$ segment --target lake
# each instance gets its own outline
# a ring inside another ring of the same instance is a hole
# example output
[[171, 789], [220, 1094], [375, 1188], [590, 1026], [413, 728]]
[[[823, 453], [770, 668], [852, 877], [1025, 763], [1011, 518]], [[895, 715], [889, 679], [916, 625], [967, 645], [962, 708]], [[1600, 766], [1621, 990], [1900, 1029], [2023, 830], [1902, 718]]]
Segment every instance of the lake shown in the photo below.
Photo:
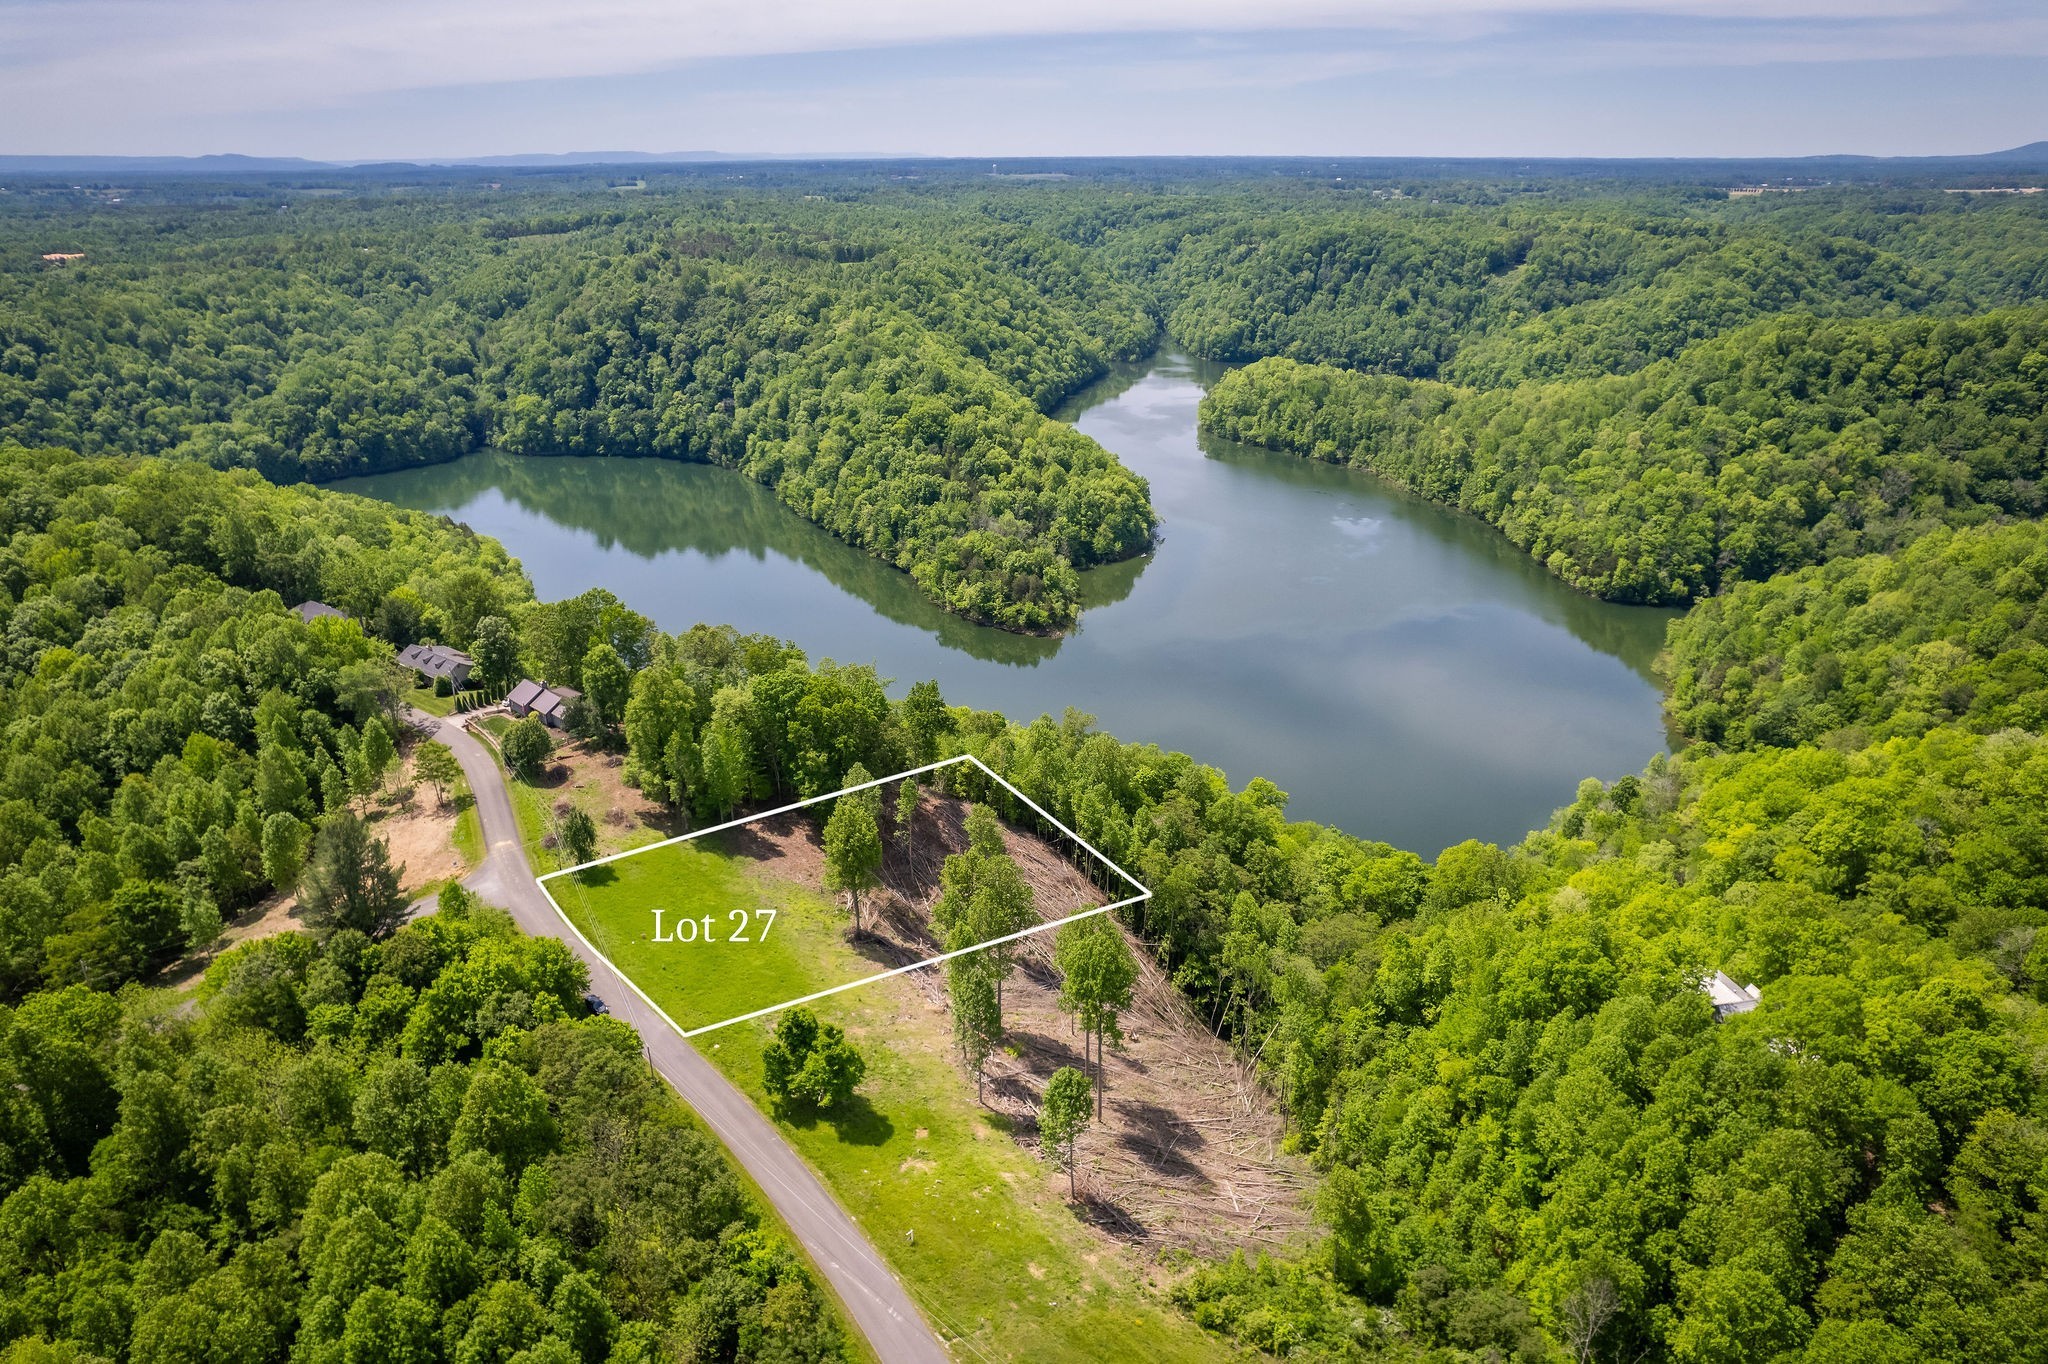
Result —
[[1579, 779], [1632, 773], [1667, 744], [1652, 665], [1672, 611], [1604, 604], [1570, 590], [1483, 523], [1400, 492], [1367, 474], [1199, 435], [1196, 404], [1223, 367], [1166, 354], [1116, 369], [1059, 413], [1149, 481], [1162, 539], [1151, 554], [1084, 574], [1088, 604], [1076, 629], [1062, 639], [1029, 638], [969, 624], [938, 610], [903, 575], [838, 541], [781, 505], [768, 490], [727, 469], [669, 461], [474, 455], [453, 463], [340, 482], [334, 487], [453, 517], [505, 543], [547, 601], [603, 585], [672, 632], [704, 620], [793, 639], [815, 659], [873, 663], [899, 694], [913, 681], [936, 677], [948, 701], [999, 710], [1020, 721], [1076, 706], [1119, 737], [1185, 751], [1226, 771], [1234, 786], [1263, 774], [1291, 794], [1290, 813], [1430, 855], [1468, 836], [1511, 843], [1573, 797]]

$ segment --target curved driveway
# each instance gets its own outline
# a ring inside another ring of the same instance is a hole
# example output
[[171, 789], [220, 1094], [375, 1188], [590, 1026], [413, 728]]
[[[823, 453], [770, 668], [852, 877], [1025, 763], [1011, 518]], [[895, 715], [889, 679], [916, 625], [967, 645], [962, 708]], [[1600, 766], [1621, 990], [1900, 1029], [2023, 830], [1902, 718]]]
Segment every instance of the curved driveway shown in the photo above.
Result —
[[454, 751], [475, 797], [486, 847], [483, 865], [464, 882], [486, 901], [507, 909], [524, 932], [558, 938], [587, 965], [592, 986], [616, 1016], [637, 1028], [654, 1067], [745, 1168], [827, 1278], [875, 1353], [887, 1364], [939, 1364], [951, 1357], [919, 1315], [908, 1295], [855, 1222], [752, 1102], [629, 988], [616, 970], [590, 953], [565, 924], [536, 881], [524, 853], [502, 771], [490, 750], [460, 726], [414, 710], [409, 717]]

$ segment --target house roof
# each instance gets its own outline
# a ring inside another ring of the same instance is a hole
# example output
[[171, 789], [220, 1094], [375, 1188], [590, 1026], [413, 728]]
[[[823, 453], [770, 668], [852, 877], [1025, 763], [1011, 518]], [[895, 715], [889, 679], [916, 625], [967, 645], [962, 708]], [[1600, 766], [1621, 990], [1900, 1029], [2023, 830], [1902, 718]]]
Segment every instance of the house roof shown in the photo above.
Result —
[[540, 683], [528, 678], [520, 681], [506, 697], [506, 704], [510, 706], [529, 706], [547, 690]]
[[304, 621], [310, 621], [317, 617], [332, 617], [348, 619], [347, 613], [322, 602], [309, 600], [291, 608]]
[[1755, 985], [1741, 986], [1723, 972], [1717, 970], [1703, 981], [1700, 988], [1707, 996], [1719, 1014], [1745, 1012], [1755, 1008], [1760, 998], [1760, 990]]
[[559, 715], [563, 713], [570, 702], [580, 698], [581, 693], [573, 688], [557, 687], [543, 690], [533, 703], [534, 709], [548, 715]]
[[465, 654], [442, 645], [409, 645], [398, 653], [398, 661], [405, 666], [428, 676], [454, 676], [458, 669], [467, 670], [473, 666], [473, 660]]

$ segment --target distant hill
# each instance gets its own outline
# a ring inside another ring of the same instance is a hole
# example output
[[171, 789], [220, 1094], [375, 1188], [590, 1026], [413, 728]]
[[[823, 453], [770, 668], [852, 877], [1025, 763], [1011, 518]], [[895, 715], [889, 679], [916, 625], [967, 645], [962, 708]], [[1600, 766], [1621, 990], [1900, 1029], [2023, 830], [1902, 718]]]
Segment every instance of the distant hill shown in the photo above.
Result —
[[1983, 154], [1974, 159], [1986, 161], [2021, 163], [2036, 165], [2048, 165], [2048, 139], [2009, 149]]
[[563, 166], [680, 163], [711, 161], [777, 159], [769, 156], [751, 156], [708, 150], [693, 150], [667, 153], [650, 153], [638, 151], [600, 151], [545, 154], [512, 154], [491, 156], [424, 159], [419, 164], [462, 166], [544, 167]]
[[[1249, 172], [1263, 168], [1295, 173], [1312, 166], [1368, 175], [1537, 175], [1598, 178], [1675, 177], [1709, 182], [1820, 175], [1864, 179], [1909, 175], [1983, 174], [1986, 167], [2048, 171], [2048, 139], [1998, 151], [1930, 156], [1886, 157], [1840, 153], [1796, 157], [1704, 158], [1139, 157], [1009, 158], [1000, 163], [1007, 172], [1100, 171], [1116, 167]], [[437, 168], [522, 171], [629, 166], [801, 163], [926, 163], [935, 168], [961, 170], [988, 165], [976, 158], [931, 158], [905, 153], [742, 153], [697, 149], [657, 153], [629, 150], [512, 154], [439, 158], [323, 160], [224, 154], [188, 156], [0, 155], [0, 176], [69, 176], [97, 179], [112, 177], [278, 175], [343, 172], [375, 175]]]
[[257, 173], [299, 172], [341, 168], [341, 164], [293, 157], [254, 157], [237, 154], [213, 154], [190, 156], [0, 155], [0, 174], [106, 175], [167, 174], [187, 174], [196, 172]]
[[916, 159], [905, 155], [850, 155], [817, 153], [734, 153], [704, 149], [657, 153], [624, 150], [559, 153], [537, 153], [468, 157], [323, 161], [292, 157], [257, 157], [234, 154], [190, 156], [0, 155], [0, 175], [109, 176], [280, 174], [345, 170], [371, 171], [410, 168], [546, 169], [619, 165], [676, 165], [714, 163]]

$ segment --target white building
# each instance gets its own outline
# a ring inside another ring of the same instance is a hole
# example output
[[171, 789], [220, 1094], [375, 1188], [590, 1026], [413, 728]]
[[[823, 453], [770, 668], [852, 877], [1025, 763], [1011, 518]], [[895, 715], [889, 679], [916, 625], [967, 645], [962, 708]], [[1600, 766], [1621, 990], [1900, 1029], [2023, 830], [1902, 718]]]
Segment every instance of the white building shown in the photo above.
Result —
[[1742, 986], [1718, 969], [1703, 980], [1700, 987], [1714, 1007], [1717, 1021], [1755, 1009], [1760, 999], [1760, 990], [1756, 985]]

